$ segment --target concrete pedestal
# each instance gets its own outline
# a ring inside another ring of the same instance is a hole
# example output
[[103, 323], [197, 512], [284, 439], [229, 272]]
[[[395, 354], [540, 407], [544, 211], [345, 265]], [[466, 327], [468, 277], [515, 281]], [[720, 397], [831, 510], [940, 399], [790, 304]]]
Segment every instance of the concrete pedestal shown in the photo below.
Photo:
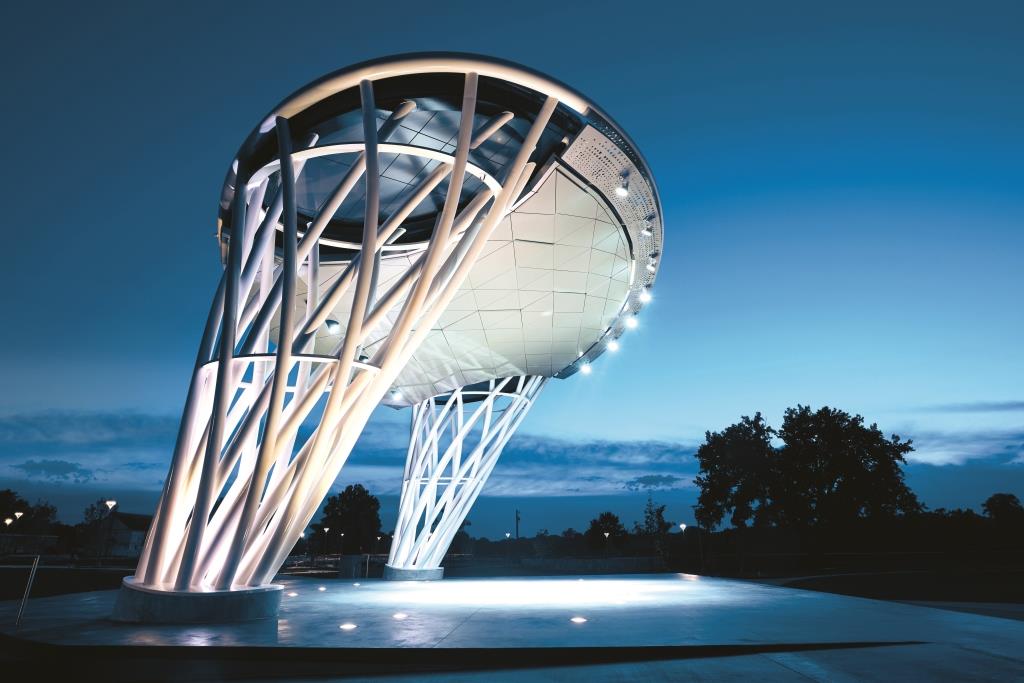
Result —
[[385, 564], [383, 576], [384, 580], [401, 581], [434, 581], [443, 579], [444, 567], [424, 569], [413, 568], [413, 569], [396, 568]]
[[134, 577], [126, 577], [123, 581], [111, 617], [114, 621], [160, 624], [227, 623], [274, 618], [278, 615], [283, 587], [276, 585], [225, 591], [193, 592], [179, 592], [154, 589], [136, 584]]

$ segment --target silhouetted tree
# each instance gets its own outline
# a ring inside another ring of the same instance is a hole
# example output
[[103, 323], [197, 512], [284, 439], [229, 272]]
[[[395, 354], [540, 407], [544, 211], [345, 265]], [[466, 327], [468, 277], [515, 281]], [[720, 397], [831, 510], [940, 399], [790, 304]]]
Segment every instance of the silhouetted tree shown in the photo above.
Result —
[[896, 434], [887, 439], [875, 424], [865, 427], [863, 417], [827, 407], [814, 411], [807, 406], [786, 409], [782, 427], [777, 433], [784, 443], [778, 453], [773, 470], [771, 498], [775, 522], [801, 529], [817, 527], [850, 525], [860, 518], [891, 518], [900, 514], [920, 511], [921, 507], [912, 491], [906, 486], [901, 466], [906, 463], [905, 455], [913, 451], [911, 440], [904, 441]]
[[[782, 427], [777, 432], [767, 425], [759, 413], [717, 433], [706, 433], [706, 441], [697, 452], [701, 472], [695, 481], [701, 488], [697, 517], [703, 526], [714, 527], [729, 513], [734, 527], [778, 525], [801, 531], [849, 525], [863, 518], [883, 519], [921, 510], [919, 502], [904, 482], [902, 468], [906, 454], [913, 450], [912, 443], [894, 435], [887, 439], [875, 424], [865, 427], [863, 417], [827, 407], [815, 411], [800, 405], [786, 410]], [[774, 436], [784, 441], [779, 449], [771, 445]]]
[[661, 555], [666, 553], [666, 541], [668, 533], [672, 526], [671, 522], [666, 520], [664, 515], [665, 505], [655, 505], [652, 499], [650, 495], [648, 497], [642, 522], [634, 522], [634, 534], [647, 541], [653, 551]]
[[[618, 546], [628, 533], [617, 515], [611, 512], [601, 512], [596, 519], [591, 520], [588, 530], [584, 534], [588, 544], [592, 550], [598, 551], [607, 547], [610, 542]], [[606, 532], [609, 536], [605, 537]]]
[[[30, 505], [27, 501], [14, 491], [10, 489], [0, 490], [0, 521], [9, 518], [14, 519], [10, 528], [5, 525], [0, 526], [0, 532], [5, 532], [24, 534], [49, 534], [57, 524], [55, 507], [44, 500], [37, 500], [36, 505]], [[18, 512], [22, 513], [20, 517], [15, 516]]]
[[998, 528], [1007, 530], [1024, 525], [1024, 507], [1016, 495], [1008, 493], [994, 493], [983, 503], [982, 508], [986, 516], [990, 518]]
[[[331, 529], [329, 539], [342, 532], [346, 535], [342, 539], [342, 552], [374, 552], [377, 542], [376, 537], [381, 535], [381, 522], [379, 514], [380, 505], [379, 500], [360, 484], [354, 484], [346, 487], [343, 492], [327, 499], [320, 525]], [[326, 552], [330, 552], [334, 546], [328, 544]]]
[[776, 433], [757, 412], [753, 418], [744, 415], [740, 421], [719, 432], [706, 432], [705, 441], [696, 452], [701, 474], [694, 480], [701, 490], [695, 515], [704, 528], [714, 528], [721, 522], [727, 513], [731, 514], [730, 523], [737, 527], [746, 526], [749, 520], [756, 526], [770, 523], [769, 494], [772, 462], [775, 451], [771, 443]]

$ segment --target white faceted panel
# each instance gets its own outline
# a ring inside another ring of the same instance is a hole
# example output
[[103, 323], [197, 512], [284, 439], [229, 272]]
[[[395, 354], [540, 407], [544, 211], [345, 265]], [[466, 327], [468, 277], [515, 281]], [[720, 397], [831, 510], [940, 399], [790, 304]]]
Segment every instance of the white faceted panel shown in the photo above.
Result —
[[[521, 373], [549, 376], [562, 370], [600, 339], [617, 314], [628, 291], [631, 259], [625, 237], [613, 214], [598, 196], [554, 165], [507, 219], [502, 221], [437, 327], [446, 331], [447, 348], [431, 344], [416, 355], [421, 367], [438, 369], [432, 385], [446, 391], [457, 389], [451, 368], [458, 367], [466, 377], [489, 371], [494, 378]], [[431, 354], [467, 355], [469, 359], [456, 363]], [[404, 373], [397, 382], [408, 392]], [[417, 394], [407, 394], [413, 400], [428, 398]], [[486, 345], [488, 353], [482, 353], [481, 344]]]

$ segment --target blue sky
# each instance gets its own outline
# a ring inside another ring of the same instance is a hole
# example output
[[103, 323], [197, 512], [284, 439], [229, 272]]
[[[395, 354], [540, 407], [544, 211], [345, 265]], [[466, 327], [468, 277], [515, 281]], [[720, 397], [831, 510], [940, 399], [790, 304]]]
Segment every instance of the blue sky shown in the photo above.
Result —
[[[602, 357], [591, 376], [552, 382], [510, 447], [472, 518], [477, 533], [500, 534], [516, 505], [524, 510], [524, 529], [582, 527], [599, 509], [612, 508], [632, 522], [647, 495], [634, 482], [660, 483], [655, 497], [668, 503], [670, 518], [691, 519], [693, 451], [704, 434], [759, 410], [777, 425], [787, 405], [840, 406], [918, 444], [908, 480], [931, 507], [975, 506], [996, 489], [1024, 494], [1024, 163], [1024, 11], [1018, 3], [724, 3], [522, 3], [491, 16], [477, 3], [385, 3], [354, 10], [346, 3], [288, 3], [288, 21], [279, 20], [280, 3], [250, 2], [233, 7], [210, 3], [21, 6], [8, 10], [0, 33], [5, 76], [4, 207], [3, 323], [0, 328], [0, 485], [54, 500], [71, 522], [88, 500], [115, 494], [131, 510], [146, 511], [163, 476], [195, 349], [220, 266], [213, 237], [219, 186], [243, 135], [281, 98], [324, 73], [364, 59], [415, 49], [475, 51], [517, 61], [568, 82], [602, 106], [632, 135], [652, 166], [665, 204], [666, 246], [654, 300], [617, 355]], [[376, 416], [338, 483], [365, 481], [386, 497], [397, 489], [403, 451], [394, 429], [408, 415], [390, 412]]]

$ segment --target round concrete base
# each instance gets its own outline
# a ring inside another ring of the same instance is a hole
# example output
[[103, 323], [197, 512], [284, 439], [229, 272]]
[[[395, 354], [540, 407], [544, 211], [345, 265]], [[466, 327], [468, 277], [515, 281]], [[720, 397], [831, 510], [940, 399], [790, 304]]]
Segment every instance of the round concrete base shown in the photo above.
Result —
[[159, 590], [135, 584], [135, 577], [124, 577], [111, 617], [115, 621], [142, 623], [169, 624], [204, 623], [228, 623], [278, 617], [283, 586], [274, 585], [226, 591], [186, 592]]
[[444, 567], [419, 569], [406, 569], [393, 567], [385, 564], [383, 576], [384, 580], [401, 581], [427, 581], [442, 580], [444, 572]]

